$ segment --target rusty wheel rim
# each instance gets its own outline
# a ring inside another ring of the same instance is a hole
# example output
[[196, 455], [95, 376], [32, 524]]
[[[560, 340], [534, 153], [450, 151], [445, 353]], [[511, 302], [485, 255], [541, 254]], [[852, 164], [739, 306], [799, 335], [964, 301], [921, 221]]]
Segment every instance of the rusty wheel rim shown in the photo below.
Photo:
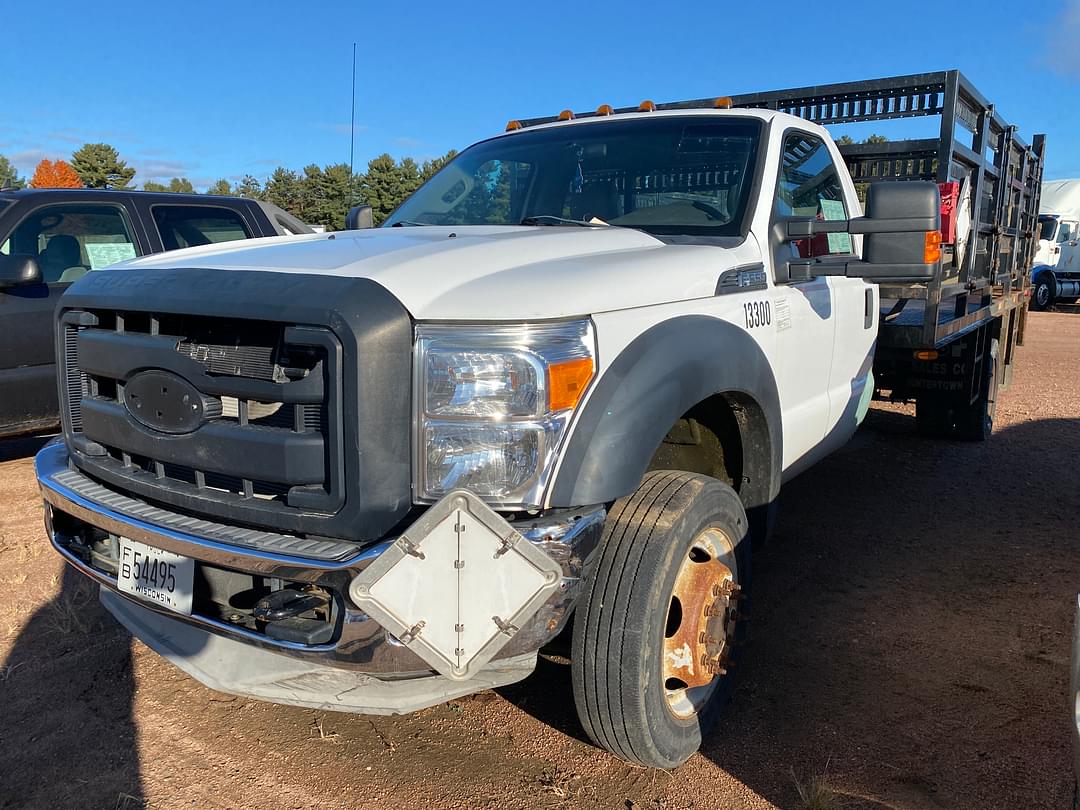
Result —
[[720, 528], [708, 527], [695, 537], [678, 571], [669, 601], [663, 641], [662, 683], [668, 708], [677, 718], [686, 719], [700, 711], [712, 696], [730, 664], [731, 647], [735, 638], [736, 604], [740, 591], [733, 542]]

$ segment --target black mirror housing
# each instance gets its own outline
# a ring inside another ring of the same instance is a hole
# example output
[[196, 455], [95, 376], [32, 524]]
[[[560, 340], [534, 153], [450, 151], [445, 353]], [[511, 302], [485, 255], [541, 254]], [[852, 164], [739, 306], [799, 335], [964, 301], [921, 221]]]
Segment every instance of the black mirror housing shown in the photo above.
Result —
[[[929, 182], [910, 182], [892, 181], [872, 184], [868, 187], [865, 218], [876, 224], [908, 223], [902, 231], [868, 231], [864, 239], [863, 262], [871, 266], [866, 277], [871, 278], [881, 275], [899, 279], [926, 280], [933, 278], [940, 263], [940, 194], [936, 184]], [[932, 256], [936, 257], [932, 263], [925, 262]]]
[[864, 236], [863, 259], [836, 262], [816, 259], [788, 262], [788, 278], [795, 280], [827, 275], [840, 275], [863, 278], [871, 281], [910, 282], [929, 281], [938, 275], [941, 262], [940, 235], [940, 193], [936, 183], [919, 181], [884, 181], [871, 184], [868, 189], [865, 216], [849, 220], [824, 221], [807, 218], [789, 218], [779, 221], [777, 235], [781, 241], [791, 241], [825, 233], [846, 233]]
[[351, 208], [346, 217], [346, 229], [353, 230], [374, 228], [372, 206], [365, 204], [361, 204]]
[[28, 255], [13, 254], [13, 255], [0, 254], [0, 288], [20, 286], [42, 283], [42, 276], [36, 258]]

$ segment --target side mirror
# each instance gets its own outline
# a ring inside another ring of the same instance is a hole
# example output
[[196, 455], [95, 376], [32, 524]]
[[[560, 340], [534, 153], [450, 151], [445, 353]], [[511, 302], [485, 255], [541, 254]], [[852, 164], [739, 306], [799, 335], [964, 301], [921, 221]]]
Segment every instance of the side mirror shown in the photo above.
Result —
[[865, 217], [847, 220], [822, 221], [802, 218], [790, 218], [779, 222], [781, 240], [788, 242], [822, 233], [846, 233], [864, 236], [863, 259], [846, 261], [796, 260], [789, 262], [789, 274], [792, 280], [824, 275], [841, 275], [864, 278], [878, 282], [927, 281], [936, 277], [941, 263], [940, 194], [935, 182], [886, 181], [872, 184], [868, 187]]
[[361, 204], [351, 208], [346, 217], [346, 229], [353, 230], [374, 228], [373, 219], [372, 206], [365, 204]]
[[0, 254], [0, 288], [4, 288], [34, 284], [42, 282], [42, 276], [36, 258], [26, 255], [16, 254], [12, 255]]

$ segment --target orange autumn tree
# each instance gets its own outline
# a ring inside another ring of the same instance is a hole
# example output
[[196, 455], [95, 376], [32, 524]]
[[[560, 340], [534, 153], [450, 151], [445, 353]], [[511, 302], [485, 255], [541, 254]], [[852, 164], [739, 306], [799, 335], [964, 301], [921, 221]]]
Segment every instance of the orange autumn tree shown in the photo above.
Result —
[[83, 184], [80, 178], [71, 165], [59, 158], [54, 162], [43, 158], [36, 167], [29, 185], [34, 188], [81, 188]]

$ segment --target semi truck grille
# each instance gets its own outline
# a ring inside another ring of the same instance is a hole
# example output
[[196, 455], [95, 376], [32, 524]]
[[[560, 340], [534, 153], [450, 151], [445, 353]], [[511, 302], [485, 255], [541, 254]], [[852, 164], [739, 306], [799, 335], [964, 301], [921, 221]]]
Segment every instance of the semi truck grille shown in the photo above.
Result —
[[342, 384], [341, 349], [336, 337], [327, 328], [213, 317], [90, 309], [67, 311], [60, 317], [64, 428], [77, 465], [103, 482], [132, 491], [145, 498], [257, 525], [271, 525], [290, 514], [338, 512], [344, 502], [340, 401]]

